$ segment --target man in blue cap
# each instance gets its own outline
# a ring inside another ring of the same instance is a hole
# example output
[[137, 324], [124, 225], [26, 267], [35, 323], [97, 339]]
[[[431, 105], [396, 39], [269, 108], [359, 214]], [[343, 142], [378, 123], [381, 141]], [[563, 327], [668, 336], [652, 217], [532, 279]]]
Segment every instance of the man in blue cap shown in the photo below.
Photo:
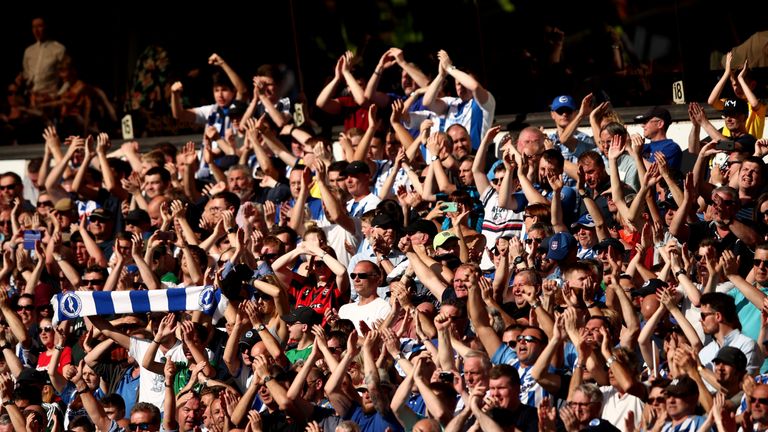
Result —
[[573, 97], [569, 95], [563, 95], [555, 97], [552, 102], [550, 115], [556, 126], [556, 131], [549, 136], [550, 140], [554, 143], [554, 147], [561, 152], [566, 161], [576, 163], [578, 156], [586, 151], [596, 149], [594, 138], [576, 129], [584, 115], [588, 115], [591, 110], [591, 106], [592, 94], [589, 94], [582, 100], [581, 107], [578, 111]]

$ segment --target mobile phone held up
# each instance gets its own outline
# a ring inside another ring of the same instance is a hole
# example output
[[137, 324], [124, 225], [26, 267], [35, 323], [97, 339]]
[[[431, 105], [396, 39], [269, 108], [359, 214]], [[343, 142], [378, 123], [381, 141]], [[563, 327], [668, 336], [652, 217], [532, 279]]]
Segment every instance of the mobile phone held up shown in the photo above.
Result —
[[443, 212], [454, 212], [454, 213], [458, 211], [458, 204], [455, 202], [446, 202], [448, 203], [443, 203], [440, 208]]
[[735, 148], [735, 142], [732, 140], [725, 139], [725, 140], [718, 141], [716, 144], [715, 149], [721, 151], [733, 151]]
[[37, 230], [24, 230], [23, 235], [23, 245], [24, 249], [30, 251], [34, 250], [35, 245], [35, 241], [40, 241], [42, 237], [41, 231]]

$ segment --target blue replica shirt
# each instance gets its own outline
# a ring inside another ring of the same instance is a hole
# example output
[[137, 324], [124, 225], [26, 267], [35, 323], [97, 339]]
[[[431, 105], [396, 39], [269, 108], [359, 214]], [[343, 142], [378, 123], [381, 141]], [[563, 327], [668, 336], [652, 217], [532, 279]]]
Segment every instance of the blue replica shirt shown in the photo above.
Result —
[[653, 141], [646, 143], [643, 152], [643, 156], [651, 162], [655, 162], [655, 152], [662, 152], [666, 158], [669, 167], [675, 170], [679, 170], [682, 162], [682, 151], [679, 145], [671, 139], [663, 139], [665, 140]]

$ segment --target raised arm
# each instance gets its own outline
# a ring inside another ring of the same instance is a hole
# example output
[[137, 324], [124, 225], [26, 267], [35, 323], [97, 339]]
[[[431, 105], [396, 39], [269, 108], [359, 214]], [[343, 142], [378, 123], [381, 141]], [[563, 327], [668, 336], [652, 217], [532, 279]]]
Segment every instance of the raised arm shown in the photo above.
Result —
[[763, 103], [757, 98], [747, 82], [745, 78], [748, 68], [748, 58], [747, 58], [741, 71], [737, 77], [738, 81], [741, 86], [743, 92], [753, 112], [757, 112], [760, 108]]
[[438, 97], [443, 85], [443, 82], [448, 74], [443, 59], [440, 59], [438, 67], [438, 73], [429, 85], [422, 101], [422, 104], [438, 115], [442, 115], [447, 112], [448, 106], [445, 102]]
[[[491, 187], [490, 182], [487, 177], [485, 171], [487, 149], [501, 129], [501, 126], [495, 126], [490, 128], [489, 128], [479, 146], [472, 167], [472, 172], [478, 192], [482, 196], [489, 187]], [[508, 140], [506, 136], [504, 140]]]
[[452, 62], [446, 51], [442, 50], [438, 52], [438, 58], [442, 66], [449, 76], [453, 77], [456, 81], [473, 93], [473, 98], [481, 105], [485, 104], [489, 99], [491, 97], [489, 92], [471, 75], [456, 68]]
[[493, 356], [502, 344], [501, 338], [496, 333], [491, 326], [489, 317], [485, 307], [480, 290], [477, 276], [473, 274], [470, 278], [470, 283], [467, 306], [468, 315], [475, 329], [475, 332], [489, 356]]
[[560, 375], [549, 372], [550, 364], [555, 356], [562, 348], [566, 335], [562, 318], [558, 313], [555, 317], [552, 334], [547, 345], [536, 360], [531, 370], [531, 376], [546, 390], [551, 393], [557, 393], [563, 383]]
[[359, 349], [357, 345], [357, 332], [350, 332], [347, 344], [347, 349], [337, 367], [332, 372], [325, 385], [324, 389], [335, 410], [339, 416], [344, 417], [351, 408], [354, 401], [350, 400], [342, 390], [342, 386], [344, 379], [347, 375], [348, 366], [353, 358], [359, 353]]
[[171, 89], [171, 106], [173, 118], [181, 122], [188, 123], [192, 123], [195, 121], [196, 117], [194, 110], [183, 108], [182, 98], [183, 86], [181, 82], [177, 81], [172, 84]]
[[732, 73], [732, 60], [733, 54], [729, 51], [726, 55], [723, 75], [721, 77], [712, 90], [708, 98], [707, 103], [715, 109], [720, 111], [723, 107], [723, 103], [720, 99], [723, 90], [729, 81]]
[[365, 90], [360, 85], [352, 73], [352, 64], [355, 58], [354, 54], [350, 51], [347, 51], [344, 55], [344, 61], [342, 64], [342, 75], [356, 103], [361, 106], [365, 106], [367, 102], [365, 98]]
[[340, 103], [332, 97], [336, 90], [336, 89], [343, 78], [342, 74], [343, 68], [343, 62], [345, 61], [345, 57], [343, 54], [337, 61], [334, 70], [334, 78], [326, 84], [321, 91], [318, 96], [315, 103], [318, 108], [327, 113], [334, 115], [340, 114], [342, 107]]
[[209, 64], [220, 67], [225, 73], [230, 81], [233, 85], [236, 91], [236, 100], [244, 100], [247, 96], [248, 89], [245, 83], [241, 78], [227, 62], [217, 54], [213, 53], [208, 60]]

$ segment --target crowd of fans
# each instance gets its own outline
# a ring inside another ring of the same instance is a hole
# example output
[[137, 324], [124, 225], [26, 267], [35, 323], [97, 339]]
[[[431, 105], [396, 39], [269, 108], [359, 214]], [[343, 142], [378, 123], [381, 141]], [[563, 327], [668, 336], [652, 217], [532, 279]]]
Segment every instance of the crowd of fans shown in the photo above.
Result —
[[[494, 125], [496, 97], [440, 50], [438, 71], [427, 73], [406, 60], [402, 49], [386, 50], [370, 78], [356, 75], [354, 53], [340, 55], [331, 80], [314, 101], [317, 108], [337, 117], [345, 127], [336, 144], [315, 135], [308, 112], [278, 94], [279, 74], [270, 64], [259, 68], [250, 86], [216, 53], [208, 58], [216, 68], [210, 106], [184, 107], [182, 82], [173, 83], [170, 103], [175, 120], [203, 126], [202, 144], [190, 142], [181, 148], [166, 144], [142, 153], [133, 141], [113, 146], [109, 135], [65, 135], [55, 126], [44, 127], [44, 157], [31, 163], [24, 178], [11, 172], [0, 175], [0, 238], [4, 265], [0, 271], [0, 402], [0, 431], [240, 430], [371, 431], [613, 431], [632, 432], [763, 431], [768, 425], [768, 368], [764, 363], [768, 338], [768, 195], [765, 191], [767, 141], [762, 138], [766, 107], [754, 94], [746, 63], [739, 72], [728, 66], [707, 103], [722, 113], [726, 126], [716, 130], [697, 103], [690, 104], [692, 171], [681, 173], [683, 148], [665, 135], [672, 121], [669, 111], [657, 106], [640, 117], [644, 136], [630, 134], [609, 103], [560, 95], [550, 105], [556, 130], [550, 137], [534, 126], [511, 132]], [[77, 317], [63, 321], [51, 301], [60, 292], [155, 290], [213, 285], [222, 299], [213, 317], [196, 310]], [[379, 77], [390, 69], [401, 73], [402, 94], [379, 92]], [[592, 135], [576, 130], [588, 118]]]

